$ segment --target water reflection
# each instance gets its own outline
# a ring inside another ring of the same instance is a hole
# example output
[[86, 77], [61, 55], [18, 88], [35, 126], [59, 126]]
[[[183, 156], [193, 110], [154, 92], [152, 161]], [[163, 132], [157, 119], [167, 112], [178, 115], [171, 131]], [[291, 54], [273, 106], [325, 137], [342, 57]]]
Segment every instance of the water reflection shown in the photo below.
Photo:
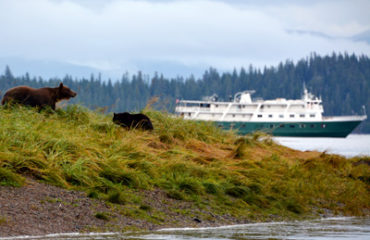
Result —
[[99, 239], [104, 240], [108, 239], [117, 240], [123, 239], [140, 240], [194, 240], [249, 240], [253, 239], [274, 240], [290, 239], [299, 240], [326, 240], [337, 239], [370, 240], [370, 218], [346, 217], [330, 218], [307, 221], [283, 222], [261, 223], [239, 225], [211, 228], [192, 228], [170, 229], [164, 229], [148, 233], [127, 234], [111, 233], [105, 233], [101, 234], [97, 233], [83, 234], [59, 234], [31, 237], [23, 236], [8, 238], [0, 238], [0, 240], [31, 239], [51, 239], [55, 240], [78, 239], [95, 240]]
[[218, 228], [186, 229], [164, 229], [154, 233], [137, 236], [137, 239], [239, 239], [296, 239], [314, 240], [343, 239], [366, 239], [370, 239], [370, 218], [331, 218], [327, 219], [323, 219], [310, 221], [282, 222], [249, 224], [243, 225], [222, 227]]

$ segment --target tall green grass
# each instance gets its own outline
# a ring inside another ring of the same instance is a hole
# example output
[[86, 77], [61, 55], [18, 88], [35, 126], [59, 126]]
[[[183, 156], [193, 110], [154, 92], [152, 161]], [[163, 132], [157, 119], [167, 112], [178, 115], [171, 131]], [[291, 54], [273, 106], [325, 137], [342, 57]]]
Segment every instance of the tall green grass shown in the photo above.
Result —
[[278, 215], [291, 217], [311, 213], [314, 209], [327, 208], [339, 213], [362, 215], [370, 208], [369, 180], [370, 172], [368, 164], [355, 165], [361, 158], [346, 159], [340, 156], [316, 153], [301, 153], [276, 144], [267, 136], [259, 133], [249, 136], [240, 137], [229, 131], [222, 131], [210, 123], [189, 121], [173, 117], [169, 114], [146, 109], [144, 113], [152, 119], [154, 131], [149, 132], [138, 130], [128, 131], [114, 124], [111, 116], [88, 110], [76, 104], [55, 112], [47, 111], [39, 112], [31, 108], [18, 106], [10, 108], [0, 107], [0, 186], [20, 186], [26, 182], [24, 178], [29, 177], [64, 188], [81, 190], [87, 192], [89, 196], [103, 199], [116, 204], [140, 204], [139, 192], [144, 189], [148, 190], [159, 188], [166, 192], [168, 197], [183, 201], [192, 201], [201, 206], [206, 206], [216, 213], [245, 217]]

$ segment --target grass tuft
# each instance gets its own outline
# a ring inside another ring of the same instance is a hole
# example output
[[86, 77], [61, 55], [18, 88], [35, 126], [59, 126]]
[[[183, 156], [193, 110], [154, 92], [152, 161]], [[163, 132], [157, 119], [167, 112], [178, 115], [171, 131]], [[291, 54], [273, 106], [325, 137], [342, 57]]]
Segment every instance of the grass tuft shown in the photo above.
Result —
[[5, 168], [0, 168], [0, 186], [6, 186], [19, 187], [23, 185], [24, 183], [24, 178], [14, 173], [10, 170]]
[[5, 216], [1, 216], [0, 214], [0, 227], [2, 225], [6, 225], [7, 223], [7, 218]]
[[179, 189], [185, 193], [188, 194], [193, 194], [197, 195], [202, 193], [203, 189], [202, 185], [196, 180], [192, 178], [187, 178], [182, 180], [178, 183], [178, 185]]
[[221, 191], [220, 190], [217, 184], [210, 182], [204, 182], [203, 184], [204, 190], [205, 188], [206, 193], [213, 194], [217, 194]]
[[99, 193], [95, 191], [90, 191], [87, 195], [87, 197], [96, 199], [99, 198]]
[[108, 201], [112, 203], [119, 204], [121, 204], [122, 205], [127, 203], [127, 201], [121, 192], [117, 191], [116, 191], [109, 193], [109, 194], [107, 198]]
[[125, 169], [116, 168], [108, 167], [107, 167], [102, 170], [99, 175], [104, 178], [112, 182], [113, 183], [119, 184], [130, 187], [134, 188], [138, 188], [141, 185], [138, 176], [139, 174], [134, 171], [135, 170]]
[[150, 206], [145, 204], [141, 204], [139, 208], [140, 209], [144, 211], [150, 211], [151, 209], [151, 207]]
[[68, 105], [67, 108], [63, 109], [59, 109], [56, 111], [59, 118], [65, 121], [68, 121], [76, 125], [89, 123], [90, 120], [89, 111], [85, 108], [79, 105]]
[[107, 213], [101, 212], [97, 212], [95, 215], [96, 218], [106, 221], [109, 221], [109, 217]]
[[185, 199], [184, 194], [179, 191], [175, 190], [170, 190], [167, 192], [167, 196], [170, 198], [177, 200], [183, 200]]
[[233, 197], [238, 198], [242, 198], [249, 194], [250, 190], [249, 188], [241, 186], [235, 186], [225, 189], [225, 193]]

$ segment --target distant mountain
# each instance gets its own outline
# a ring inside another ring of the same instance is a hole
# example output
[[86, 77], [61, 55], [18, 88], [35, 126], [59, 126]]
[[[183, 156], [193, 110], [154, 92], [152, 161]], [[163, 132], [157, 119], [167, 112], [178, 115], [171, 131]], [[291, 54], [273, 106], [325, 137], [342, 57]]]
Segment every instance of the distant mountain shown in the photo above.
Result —
[[295, 29], [288, 29], [285, 31], [289, 34], [308, 35], [309, 35], [322, 38], [331, 39], [348, 39], [356, 41], [363, 41], [367, 43], [368, 44], [370, 44], [370, 30], [365, 31], [361, 33], [355, 35], [349, 38], [341, 37], [337, 37], [331, 36], [325, 33], [316, 31], [297, 30]]
[[310, 35], [316, 37], [331, 39], [335, 39], [336, 38], [325, 33], [317, 31], [310, 31], [294, 29], [288, 29], [285, 31], [289, 34], [307, 35]]
[[96, 76], [101, 74], [102, 80], [120, 80], [125, 72], [131, 72], [131, 73], [139, 71], [139, 70], [145, 74], [154, 75], [154, 73], [162, 74], [170, 78], [174, 78], [178, 76], [182, 76], [186, 77], [192, 75], [196, 77], [201, 77], [205, 70], [209, 66], [188, 66], [184, 64], [172, 61], [158, 61], [154, 60], [136, 61], [136, 63], [132, 64], [134, 67], [110, 70], [102, 70], [92, 67], [84, 66], [77, 64], [56, 61], [44, 60], [30, 60], [12, 57], [10, 58], [0, 58], [0, 72], [7, 66], [9, 66], [16, 77], [27, 73], [31, 76], [40, 76], [45, 79], [54, 78], [62, 78], [68, 74], [69, 75], [79, 79], [84, 78], [90, 78], [91, 74]]
[[47, 79], [56, 77], [61, 78], [68, 74], [74, 77], [79, 78], [89, 78], [91, 74], [97, 75], [99, 72], [99, 70], [90, 67], [80, 66], [73, 64], [62, 62], [42, 60], [28, 60], [20, 58], [11, 58], [0, 58], [0, 70], [5, 69], [6, 65], [11, 68], [13, 75], [18, 76], [23, 75], [28, 72], [30, 76], [40, 76]]
[[370, 44], [370, 30], [366, 30], [368, 31], [365, 31], [352, 37], [353, 40], [358, 41], [364, 41], [369, 44]]
[[200, 78], [207, 68], [211, 67], [209, 66], [201, 65], [195, 66], [191, 66], [183, 64], [178, 62], [172, 61], [145, 60], [147, 61], [137, 61], [136, 64], [139, 70], [145, 73], [149, 74], [153, 77], [154, 73], [161, 74], [162, 74], [168, 78], [175, 78], [179, 76], [184, 77], [188, 77], [192, 75], [197, 78]]

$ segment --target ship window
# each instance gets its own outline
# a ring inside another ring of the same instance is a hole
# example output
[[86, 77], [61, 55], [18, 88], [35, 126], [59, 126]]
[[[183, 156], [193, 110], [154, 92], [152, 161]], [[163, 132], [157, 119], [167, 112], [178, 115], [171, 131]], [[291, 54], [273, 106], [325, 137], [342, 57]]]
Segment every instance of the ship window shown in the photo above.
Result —
[[300, 128], [305, 128], [307, 126], [304, 124], [300, 124]]
[[274, 116], [271, 114], [269, 114], [268, 117], [271, 118]]
[[242, 124], [241, 127], [246, 127], [246, 124]]
[[310, 117], [313, 118], [315, 117], [315, 114], [310, 114]]
[[270, 124], [270, 128], [274, 128], [274, 125], [272, 124]]
[[292, 128], [295, 128], [295, 125], [291, 125], [288, 127]]
[[310, 125], [311, 128], [315, 128], [315, 125], [313, 124]]
[[281, 125], [278, 127], [283, 128], [286, 126], [284, 124], [279, 124]]
[[235, 117], [235, 114], [232, 114], [232, 117]]
[[285, 116], [283, 115], [279, 115], [279, 118], [283, 118]]
[[188, 113], [189, 116], [191, 116], [191, 113]]
[[294, 114], [290, 114], [290, 118], [294, 118]]
[[264, 108], [264, 105], [261, 105], [261, 109]]
[[267, 105], [268, 108], [270, 108], [270, 105]]
[[326, 128], [326, 124], [322, 124], [321, 126], [322, 128]]
[[200, 106], [200, 107], [209, 108], [210, 106], [210, 104], [207, 104], [203, 103], [205, 104], [201, 103]]
[[215, 107], [217, 108], [218, 106], [216, 103]]
[[257, 116], [258, 118], [262, 118], [262, 114], [258, 114]]
[[306, 117], [305, 116], [305, 114], [300, 114], [299, 116], [302, 118]]

